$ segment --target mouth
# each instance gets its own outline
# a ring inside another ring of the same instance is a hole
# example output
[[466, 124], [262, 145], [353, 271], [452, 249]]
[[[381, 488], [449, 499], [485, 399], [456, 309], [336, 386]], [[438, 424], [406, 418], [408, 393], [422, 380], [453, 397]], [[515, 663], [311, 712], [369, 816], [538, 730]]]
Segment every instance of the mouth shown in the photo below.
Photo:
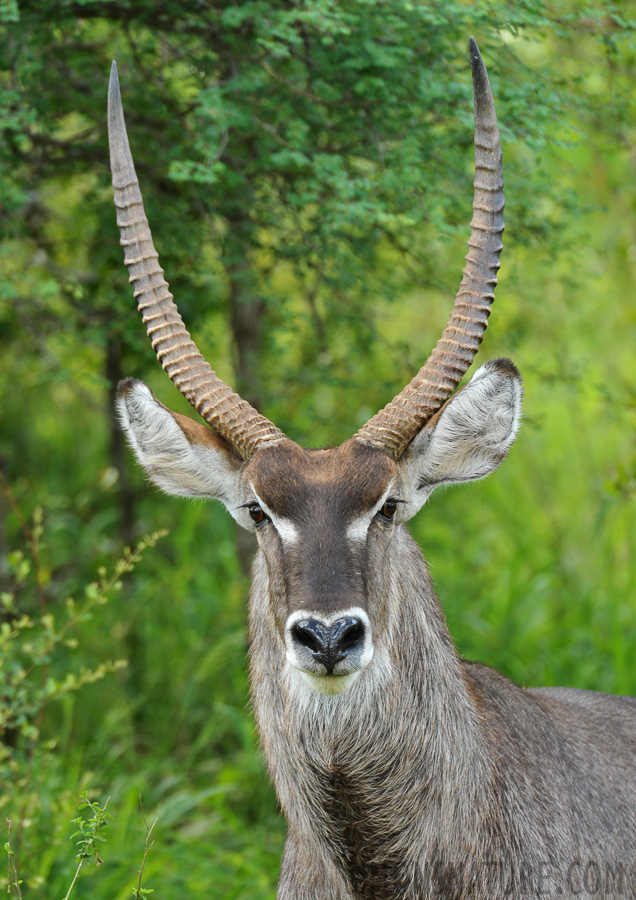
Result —
[[315, 675], [302, 670], [298, 670], [304, 681], [316, 692], [325, 695], [337, 695], [343, 693], [350, 688], [360, 675], [362, 670], [358, 670], [345, 675]]

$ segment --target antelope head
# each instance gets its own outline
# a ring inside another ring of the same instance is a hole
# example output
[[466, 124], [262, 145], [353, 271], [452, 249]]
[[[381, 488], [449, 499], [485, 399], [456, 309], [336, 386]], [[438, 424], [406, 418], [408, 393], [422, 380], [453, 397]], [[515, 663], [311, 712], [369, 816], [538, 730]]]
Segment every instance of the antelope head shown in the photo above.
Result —
[[111, 74], [108, 118], [113, 182], [122, 246], [138, 306], [161, 366], [208, 425], [168, 410], [141, 381], [126, 379], [119, 387], [119, 412], [132, 448], [150, 479], [167, 493], [220, 499], [239, 525], [255, 533], [267, 572], [267, 604], [284, 664], [297, 671], [316, 691], [335, 694], [347, 689], [367, 667], [387, 625], [386, 597], [383, 591], [383, 561], [392, 557], [403, 523], [413, 516], [439, 484], [479, 479], [493, 471], [505, 456], [518, 430], [522, 389], [518, 372], [508, 359], [485, 363], [462, 390], [453, 393], [474, 358], [487, 325], [499, 268], [504, 203], [501, 147], [494, 105], [486, 71], [475, 41], [471, 37], [470, 50], [475, 106], [475, 180], [471, 232], [463, 277], [449, 321], [431, 355], [411, 382], [383, 409], [339, 448], [305, 451], [228, 387], [204, 360], [186, 330], [158, 263], [127, 139], [115, 64]]

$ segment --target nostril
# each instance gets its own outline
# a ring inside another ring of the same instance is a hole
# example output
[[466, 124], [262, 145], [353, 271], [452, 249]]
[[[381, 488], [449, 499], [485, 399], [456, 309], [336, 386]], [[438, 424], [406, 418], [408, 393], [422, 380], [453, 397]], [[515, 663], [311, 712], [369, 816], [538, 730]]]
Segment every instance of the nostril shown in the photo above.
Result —
[[344, 652], [353, 649], [363, 642], [365, 631], [362, 623], [356, 620], [342, 631], [339, 645], [339, 649]]
[[327, 637], [325, 628], [321, 624], [314, 620], [301, 620], [294, 625], [291, 629], [291, 635], [294, 640], [314, 653], [320, 653], [324, 651], [327, 643], [326, 638]]
[[334, 622], [330, 627], [329, 642], [334, 651], [343, 655], [359, 646], [363, 642], [365, 634], [365, 629], [363, 623], [359, 619], [352, 617], [345, 617]]

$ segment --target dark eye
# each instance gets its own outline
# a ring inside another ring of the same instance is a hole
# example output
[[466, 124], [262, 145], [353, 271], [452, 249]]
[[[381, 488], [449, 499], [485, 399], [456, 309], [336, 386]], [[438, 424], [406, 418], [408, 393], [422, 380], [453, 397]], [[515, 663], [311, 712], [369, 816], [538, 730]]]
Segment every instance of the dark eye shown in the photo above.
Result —
[[267, 517], [263, 510], [259, 504], [254, 503], [249, 505], [249, 514], [252, 520], [258, 525], [265, 521]]
[[391, 499], [387, 499], [384, 504], [380, 511], [380, 515], [389, 520], [393, 518], [397, 509], [397, 502]]

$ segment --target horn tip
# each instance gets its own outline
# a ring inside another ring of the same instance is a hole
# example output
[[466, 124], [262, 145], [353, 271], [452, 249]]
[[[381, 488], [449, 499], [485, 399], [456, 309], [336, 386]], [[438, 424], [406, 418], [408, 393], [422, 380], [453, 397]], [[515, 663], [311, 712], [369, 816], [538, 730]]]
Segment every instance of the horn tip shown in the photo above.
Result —
[[111, 166], [114, 187], [121, 188], [133, 182], [136, 178], [133, 164], [129, 148], [116, 63], [114, 59], [111, 68], [108, 91], [107, 116]]
[[117, 66], [116, 62], [114, 59], [111, 66], [109, 82], [109, 100], [115, 100], [119, 95], [119, 86]]
[[475, 86], [482, 90], [488, 83], [485, 65], [475, 38], [470, 35], [469, 43], [471, 70]]
[[470, 60], [472, 77], [476, 124], [487, 126], [496, 125], [496, 116], [491, 89], [486, 67], [474, 37], [470, 36]]

